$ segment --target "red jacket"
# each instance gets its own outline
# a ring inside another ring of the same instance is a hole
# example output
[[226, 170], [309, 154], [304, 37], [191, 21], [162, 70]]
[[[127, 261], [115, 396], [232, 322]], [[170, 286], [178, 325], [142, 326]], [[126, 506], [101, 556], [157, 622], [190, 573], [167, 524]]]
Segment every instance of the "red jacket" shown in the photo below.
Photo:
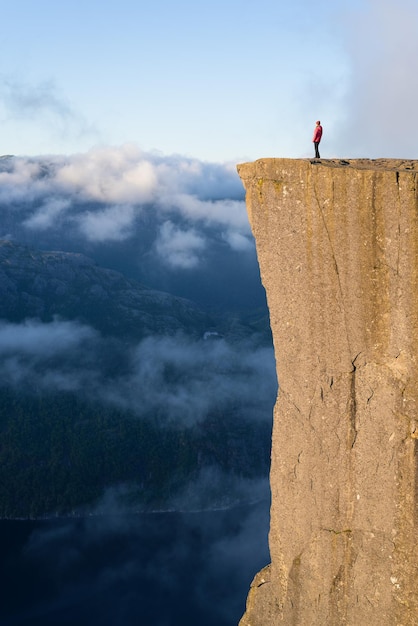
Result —
[[317, 125], [315, 128], [312, 142], [317, 142], [319, 143], [321, 139], [323, 130], [321, 125]]

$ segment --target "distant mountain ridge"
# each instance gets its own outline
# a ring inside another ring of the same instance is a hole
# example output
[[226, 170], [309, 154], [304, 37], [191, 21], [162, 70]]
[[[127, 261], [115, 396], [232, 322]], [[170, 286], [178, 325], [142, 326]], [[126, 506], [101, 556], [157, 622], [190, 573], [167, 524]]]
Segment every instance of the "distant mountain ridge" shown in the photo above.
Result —
[[132, 337], [136, 339], [153, 334], [171, 334], [181, 330], [202, 335], [213, 323], [213, 319], [192, 302], [186, 299], [148, 288], [114, 270], [100, 267], [91, 259], [83, 254], [57, 251], [45, 252], [7, 240], [0, 240], [0, 318], [15, 322], [19, 322], [29, 317], [35, 317], [47, 323], [57, 315], [67, 319], [74, 319], [91, 324], [101, 332]]

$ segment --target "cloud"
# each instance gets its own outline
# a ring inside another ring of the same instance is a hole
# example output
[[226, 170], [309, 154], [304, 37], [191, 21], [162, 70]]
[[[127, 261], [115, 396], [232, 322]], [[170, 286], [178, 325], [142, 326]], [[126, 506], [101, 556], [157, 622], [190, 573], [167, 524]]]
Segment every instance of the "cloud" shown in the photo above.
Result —
[[31, 199], [45, 199], [46, 194], [87, 202], [92, 201], [110, 204], [135, 204], [156, 203], [161, 210], [176, 210], [191, 219], [246, 227], [244, 199], [244, 191], [236, 171], [228, 165], [204, 163], [184, 157], [166, 157], [144, 152], [131, 143], [118, 147], [99, 147], [82, 154], [31, 158], [15, 157], [2, 165], [0, 175], [2, 186], [0, 200]]
[[58, 220], [64, 216], [71, 207], [71, 203], [69, 199], [56, 198], [48, 200], [33, 214], [26, 220], [24, 220], [23, 225], [31, 229], [42, 231], [54, 227], [56, 228]]
[[180, 156], [163, 156], [152, 153], [144, 153], [131, 143], [120, 147], [100, 147], [79, 155], [4, 159], [0, 161], [0, 211], [3, 223], [8, 225], [7, 234], [16, 239], [32, 245], [38, 245], [37, 233], [41, 233], [44, 247], [51, 241], [51, 245], [72, 246], [77, 239], [81, 245], [92, 243], [103, 245], [130, 240], [138, 242], [137, 249], [157, 256], [162, 264], [177, 270], [196, 269], [209, 253], [221, 245], [239, 254], [245, 254], [254, 250], [254, 242], [246, 212], [243, 187], [234, 168], [228, 165], [206, 163]]
[[55, 319], [49, 323], [43, 323], [37, 320], [30, 320], [17, 324], [0, 321], [0, 378], [2, 386], [23, 387], [28, 392], [34, 389], [40, 389], [48, 391], [79, 390], [90, 384], [97, 374], [90, 361], [92, 351], [96, 352], [98, 335], [91, 327], [74, 322]]
[[95, 149], [83, 154], [74, 155], [59, 163], [51, 180], [52, 186], [63, 193], [89, 201], [121, 204], [130, 203], [146, 203], [154, 200], [158, 187], [158, 178], [153, 161], [144, 154], [135, 146], [131, 144], [126, 144], [119, 148], [104, 147]]
[[205, 240], [194, 229], [184, 230], [176, 227], [172, 222], [168, 221], [163, 223], [160, 229], [159, 234], [155, 242], [155, 248], [164, 263], [174, 268], [178, 268], [187, 269], [196, 267], [199, 262], [199, 254], [205, 249], [206, 245]]
[[253, 242], [246, 236], [238, 232], [233, 232], [229, 231], [224, 234], [224, 238], [228, 243], [232, 250], [239, 251], [247, 251], [253, 249]]
[[135, 216], [135, 208], [131, 205], [115, 205], [99, 210], [94, 211], [90, 210], [80, 215], [77, 219], [80, 231], [89, 241], [101, 242], [108, 241], [122, 241], [128, 238], [132, 232], [132, 227]]
[[99, 147], [86, 153], [65, 156], [0, 158], [0, 221], [3, 237], [43, 250], [77, 251], [91, 258], [99, 265], [116, 269], [124, 274], [156, 289], [178, 294], [202, 305], [226, 309], [265, 305], [265, 295], [260, 283], [254, 241], [246, 211], [244, 189], [235, 168], [228, 164], [207, 163], [177, 155], [169, 156], [143, 152], [133, 144], [117, 147]]
[[57, 319], [47, 324], [35, 320], [28, 320], [20, 324], [15, 324], [2, 321], [0, 325], [0, 354], [4, 356], [15, 353], [23, 354], [40, 359], [47, 359], [54, 355], [73, 349], [96, 336], [96, 332], [91, 328], [72, 321], [61, 321]]
[[59, 117], [67, 119], [73, 117], [73, 112], [70, 106], [63, 98], [58, 95], [57, 89], [53, 81], [48, 81], [32, 86], [22, 83], [15, 79], [9, 78], [3, 78], [3, 102], [9, 112], [13, 117], [30, 118], [39, 113], [52, 113]]
[[149, 337], [138, 344], [131, 353], [129, 375], [103, 390], [103, 397], [110, 402], [151, 414], [157, 414], [162, 409], [170, 425], [191, 426], [203, 422], [211, 411], [223, 411], [225, 415], [232, 414], [238, 407], [243, 419], [268, 420], [272, 417], [269, 409], [274, 403], [277, 385], [272, 347], [258, 346], [255, 336], [230, 345], [224, 339], [212, 340], [197, 340], [181, 335], [173, 337]]
[[62, 138], [70, 135], [98, 137], [98, 132], [92, 124], [88, 124], [84, 118], [59, 91], [54, 81], [50, 80], [33, 84], [19, 80], [14, 77], [3, 75], [0, 79], [1, 88], [0, 93], [0, 106], [3, 110], [9, 124], [14, 121], [18, 121], [20, 126], [23, 122], [30, 123], [33, 129], [34, 124], [42, 127], [42, 131], [51, 134], [58, 133]]
[[418, 96], [418, 75], [416, 69], [416, 59], [418, 55], [418, 7], [416, 1], [410, 0], [400, 3], [393, 0], [368, 0], [359, 7], [353, 9], [342, 16], [343, 36], [351, 68], [349, 84], [342, 104], [346, 113], [346, 118], [341, 120], [340, 130], [335, 128], [335, 140], [330, 139], [340, 155], [354, 157], [384, 157], [415, 158], [418, 141], [415, 106]]
[[[2, 214], [8, 210], [9, 203], [17, 204], [14, 211], [17, 222], [21, 214], [20, 209], [22, 203], [28, 204], [46, 201], [50, 195], [54, 193], [54, 188], [51, 184], [51, 181], [43, 175], [43, 164], [41, 160], [20, 158], [5, 159], [1, 162], [0, 177], [0, 202], [4, 204], [2, 208]], [[58, 193], [56, 197], [61, 198], [62, 194]]]
[[242, 211], [243, 206], [242, 202], [227, 199], [212, 201], [214, 200], [203, 200], [194, 195], [184, 193], [172, 194], [166, 197], [163, 194], [160, 198], [160, 203], [162, 207], [171, 211], [177, 210], [181, 215], [191, 220], [233, 226], [244, 229], [247, 233], [249, 228], [246, 213]]
[[[47, 392], [76, 391], [92, 401], [133, 412], [139, 417], [154, 419], [155, 415], [163, 416], [163, 422], [171, 426], [192, 427], [204, 421], [211, 412], [223, 412], [225, 416], [240, 413], [240, 419], [267, 421], [271, 419], [271, 409], [275, 398], [277, 386], [274, 364], [273, 348], [258, 345], [256, 336], [230, 344], [223, 339], [208, 340], [179, 335], [171, 337], [157, 336], [149, 337], [128, 348], [114, 339], [102, 337], [91, 327], [75, 322], [56, 319], [50, 323], [28, 320], [20, 324], [0, 322], [0, 385], [24, 388], [29, 393], [35, 389]], [[113, 365], [113, 373], [109, 374], [106, 367], [111, 360]]]

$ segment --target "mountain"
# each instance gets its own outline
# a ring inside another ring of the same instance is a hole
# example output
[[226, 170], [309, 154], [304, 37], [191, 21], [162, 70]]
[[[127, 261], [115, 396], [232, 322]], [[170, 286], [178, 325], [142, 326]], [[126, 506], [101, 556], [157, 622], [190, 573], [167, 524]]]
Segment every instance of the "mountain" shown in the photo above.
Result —
[[269, 417], [276, 390], [268, 318], [265, 310], [247, 311], [245, 315], [208, 313], [191, 301], [147, 287], [78, 253], [40, 250], [8, 240], [0, 240], [0, 517], [31, 517], [91, 510], [109, 494], [136, 509], [201, 508], [225, 505], [266, 495], [271, 429]]
[[52, 252], [41, 251], [6, 240], [0, 240], [0, 318], [18, 323], [31, 316], [48, 323], [56, 316], [68, 319], [75, 319], [93, 326], [102, 333], [133, 338], [157, 334], [172, 334], [181, 330], [200, 337], [215, 321], [190, 301], [163, 292], [150, 289], [133, 280], [129, 280], [116, 271], [99, 267], [93, 260], [82, 254], [56, 251]]

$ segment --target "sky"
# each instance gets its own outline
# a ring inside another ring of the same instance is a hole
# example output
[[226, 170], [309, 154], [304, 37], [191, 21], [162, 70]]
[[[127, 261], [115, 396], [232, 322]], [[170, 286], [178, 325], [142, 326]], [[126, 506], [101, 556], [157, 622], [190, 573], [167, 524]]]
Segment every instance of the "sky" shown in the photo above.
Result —
[[291, 0], [216, 0], [196, 2], [189, 0], [85, 0], [78, 2], [47, 0], [1, 0], [0, 115], [1, 129], [0, 154], [31, 155], [83, 153], [101, 146], [137, 145], [140, 150], [169, 155], [176, 154], [211, 162], [238, 162], [266, 157], [304, 157], [312, 155], [312, 134], [316, 119], [322, 120], [324, 131], [321, 149], [322, 157], [382, 157], [415, 158], [418, 134], [415, 118], [418, 77], [416, 62], [418, 50], [418, 3], [414, 0]]

